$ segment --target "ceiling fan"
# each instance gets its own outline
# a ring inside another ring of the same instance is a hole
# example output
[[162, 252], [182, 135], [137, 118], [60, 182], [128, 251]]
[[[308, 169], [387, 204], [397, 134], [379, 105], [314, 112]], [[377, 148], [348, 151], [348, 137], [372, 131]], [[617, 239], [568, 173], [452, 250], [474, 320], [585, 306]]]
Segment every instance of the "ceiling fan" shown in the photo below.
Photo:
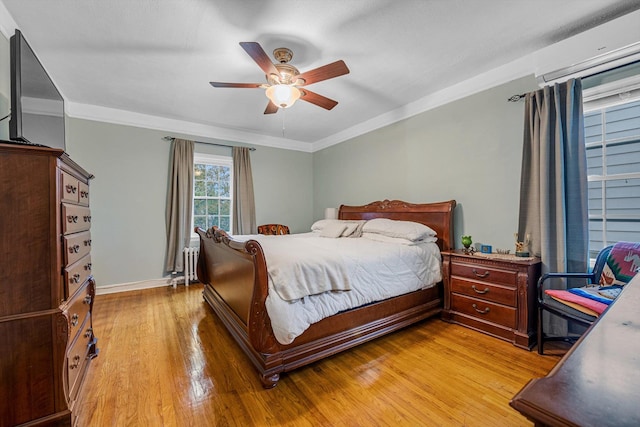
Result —
[[213, 87], [222, 88], [265, 88], [269, 102], [263, 114], [272, 114], [277, 112], [279, 108], [288, 108], [294, 104], [296, 100], [300, 99], [329, 110], [336, 106], [338, 102], [306, 89], [307, 85], [333, 78], [350, 73], [344, 61], [340, 60], [303, 73], [299, 72], [297, 68], [289, 63], [293, 56], [293, 52], [286, 48], [276, 48], [273, 53], [275, 58], [278, 62], [274, 64], [269, 58], [258, 42], [240, 42], [241, 46], [266, 74], [267, 83], [235, 83], [209, 82]]

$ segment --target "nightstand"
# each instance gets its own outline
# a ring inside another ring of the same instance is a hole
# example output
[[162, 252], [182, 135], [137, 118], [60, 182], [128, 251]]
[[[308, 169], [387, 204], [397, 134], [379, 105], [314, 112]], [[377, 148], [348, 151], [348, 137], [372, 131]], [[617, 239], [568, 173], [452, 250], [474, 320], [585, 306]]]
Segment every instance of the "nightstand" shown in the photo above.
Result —
[[462, 325], [513, 343], [516, 346], [531, 350], [534, 344], [537, 326], [536, 303], [536, 285], [540, 275], [541, 262], [539, 258], [519, 258], [512, 255], [488, 254], [466, 254], [461, 250], [442, 252], [445, 292], [444, 301], [443, 320]]

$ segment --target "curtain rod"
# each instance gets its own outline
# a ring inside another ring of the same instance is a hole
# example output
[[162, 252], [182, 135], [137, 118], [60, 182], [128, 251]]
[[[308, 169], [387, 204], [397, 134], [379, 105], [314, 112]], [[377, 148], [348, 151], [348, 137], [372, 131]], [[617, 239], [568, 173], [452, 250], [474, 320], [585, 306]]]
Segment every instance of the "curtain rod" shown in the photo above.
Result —
[[[236, 147], [233, 145], [225, 144], [209, 142], [197, 141], [193, 141], [196, 143], [211, 145], [231, 148]], [[173, 141], [176, 137], [166, 136], [161, 139], [163, 139], [167, 141]], [[252, 147], [248, 147], [250, 151], [256, 151], [256, 148]]]
[[524, 99], [526, 95], [527, 94], [517, 94], [515, 95], [514, 95], [509, 98], [508, 97], [508, 102], [517, 102]]

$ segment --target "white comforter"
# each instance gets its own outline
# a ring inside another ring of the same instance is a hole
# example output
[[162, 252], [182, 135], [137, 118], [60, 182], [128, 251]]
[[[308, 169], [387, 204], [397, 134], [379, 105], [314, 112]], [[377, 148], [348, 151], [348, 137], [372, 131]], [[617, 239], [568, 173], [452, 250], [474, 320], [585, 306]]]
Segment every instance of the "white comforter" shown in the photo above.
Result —
[[[312, 324], [341, 311], [435, 285], [441, 278], [441, 257], [436, 243], [423, 243], [415, 245], [407, 245], [375, 241], [365, 238], [320, 238], [315, 232], [281, 236], [254, 235], [250, 236], [235, 236], [243, 240], [252, 239], [258, 240], [264, 250], [269, 276], [269, 294], [266, 300], [266, 307], [276, 339], [283, 344], [289, 344]], [[329, 289], [351, 289], [342, 291], [315, 293], [309, 296], [300, 296], [305, 288], [318, 289], [314, 281], [331, 276]], [[286, 284], [286, 280], [301, 280], [306, 283]], [[312, 257], [296, 257], [301, 253], [314, 254]], [[293, 271], [287, 271], [287, 264], [293, 267]], [[286, 294], [289, 301], [281, 297], [282, 292]], [[289, 286], [292, 292], [282, 290]], [[340, 285], [339, 280], [347, 281]]]

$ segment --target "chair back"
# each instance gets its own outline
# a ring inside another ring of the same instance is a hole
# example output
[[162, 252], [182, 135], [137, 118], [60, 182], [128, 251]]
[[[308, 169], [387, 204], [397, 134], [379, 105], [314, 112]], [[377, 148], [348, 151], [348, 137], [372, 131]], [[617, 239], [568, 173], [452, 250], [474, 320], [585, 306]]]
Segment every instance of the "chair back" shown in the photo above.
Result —
[[600, 274], [595, 276], [595, 280], [602, 286], [609, 286], [614, 285], [623, 286], [631, 280], [640, 269], [640, 243], [636, 242], [631, 242], [619, 241], [612, 246], [603, 264]]
[[599, 253], [597, 257], [592, 271], [593, 275], [593, 283], [596, 284], [600, 281], [604, 267], [606, 263], [612, 248], [613, 248], [613, 244], [602, 249]]
[[265, 235], [283, 235], [290, 234], [288, 226], [280, 224], [265, 224], [258, 226], [258, 233]]

